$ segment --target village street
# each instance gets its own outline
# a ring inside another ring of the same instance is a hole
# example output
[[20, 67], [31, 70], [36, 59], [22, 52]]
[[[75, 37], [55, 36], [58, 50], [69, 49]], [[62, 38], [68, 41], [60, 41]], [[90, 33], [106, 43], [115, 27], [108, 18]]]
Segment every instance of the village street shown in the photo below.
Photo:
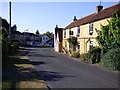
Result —
[[53, 48], [28, 48], [29, 50], [28, 57], [30, 61], [31, 61], [34, 66], [34, 70], [35, 70], [37, 75], [40, 79], [44, 80], [48, 87], [53, 89], [54, 88], [118, 88], [118, 73], [101, 68], [94, 65], [87, 64], [72, 58], [64, 54], [55, 52]]

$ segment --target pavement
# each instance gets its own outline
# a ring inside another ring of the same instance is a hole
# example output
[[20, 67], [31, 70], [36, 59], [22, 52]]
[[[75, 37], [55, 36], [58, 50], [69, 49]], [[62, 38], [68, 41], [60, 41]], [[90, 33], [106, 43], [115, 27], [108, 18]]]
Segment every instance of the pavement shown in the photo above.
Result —
[[[98, 66], [85, 63], [78, 59], [74, 59], [70, 57], [69, 56], [62, 53], [58, 53], [53, 50], [53, 48], [27, 48], [29, 49], [28, 58], [34, 67], [34, 72], [37, 76], [39, 79], [44, 80], [47, 85], [49, 88], [49, 89], [53, 90], [57, 88], [77, 88], [75, 89], [80, 88], [110, 88], [115, 89], [118, 88], [118, 72], [111, 71], [101, 67], [98, 67]], [[110, 90], [112, 89], [108, 89]]]

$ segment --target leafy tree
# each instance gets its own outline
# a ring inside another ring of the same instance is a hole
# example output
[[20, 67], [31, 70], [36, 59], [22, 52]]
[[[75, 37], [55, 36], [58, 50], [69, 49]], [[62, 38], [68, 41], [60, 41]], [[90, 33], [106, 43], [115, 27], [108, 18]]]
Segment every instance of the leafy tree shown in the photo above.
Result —
[[40, 34], [38, 30], [34, 33], [36, 34]]
[[11, 28], [12, 31], [17, 31], [17, 27], [15, 23]]
[[7, 38], [8, 32], [7, 34], [7, 30], [3, 27], [2, 28], [1, 26], [0, 31], [2, 31], [2, 34], [0, 38], [2, 38], [2, 57], [5, 58], [8, 54], [8, 50], [9, 42]]
[[108, 49], [115, 48], [116, 47], [120, 47], [120, 12], [116, 12], [118, 13], [113, 14], [110, 20], [109, 22], [108, 20], [108, 25], [105, 26], [101, 25], [101, 30], [98, 30], [96, 29], [98, 36], [96, 38], [98, 42], [102, 48], [102, 51], [103, 53], [108, 51]]
[[9, 25], [7, 21], [8, 20], [2, 19], [2, 27], [3, 27], [7, 30], [9, 30]]
[[45, 33], [44, 34], [48, 36], [49, 36], [49, 37], [53, 35], [53, 33], [48, 31]]
[[76, 37], [70, 37], [72, 38], [68, 38], [68, 41], [70, 45], [70, 49], [71, 47], [74, 52], [76, 49], [76, 45], [78, 44], [77, 39]]

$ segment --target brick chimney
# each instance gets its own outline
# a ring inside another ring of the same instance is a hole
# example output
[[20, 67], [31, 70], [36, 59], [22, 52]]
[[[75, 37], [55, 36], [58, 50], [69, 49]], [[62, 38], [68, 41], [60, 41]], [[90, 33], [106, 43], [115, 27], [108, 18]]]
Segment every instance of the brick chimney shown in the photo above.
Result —
[[99, 13], [103, 8], [103, 6], [99, 5], [96, 7], [97, 13]]
[[77, 20], [76, 17], [75, 15], [73, 21], [76, 21]]

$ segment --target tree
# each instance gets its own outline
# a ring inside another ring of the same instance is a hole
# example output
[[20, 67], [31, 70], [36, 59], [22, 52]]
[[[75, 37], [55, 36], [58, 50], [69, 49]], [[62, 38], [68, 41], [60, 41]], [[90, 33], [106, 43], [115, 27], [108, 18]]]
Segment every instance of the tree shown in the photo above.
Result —
[[[7, 37], [8, 33], [6, 29], [3, 27], [1, 27], [0, 29], [2, 32], [2, 36], [1, 34], [0, 39], [2, 39], [2, 57], [5, 58], [6, 58], [6, 57], [8, 54], [9, 46], [8, 48], [9, 44], [9, 41]], [[1, 44], [1, 43], [0, 42], [0, 44]]]
[[53, 33], [48, 31], [45, 33], [44, 34], [48, 36], [49, 36], [49, 37], [53, 35]]
[[12, 31], [17, 31], [17, 27], [15, 23], [11, 28]]
[[40, 34], [38, 30], [34, 33], [36, 34]]
[[76, 49], [76, 45], [78, 44], [77, 39], [76, 37], [70, 37], [72, 38], [68, 38], [68, 41], [70, 45], [70, 49], [71, 47], [74, 52]]
[[101, 25], [101, 30], [98, 30], [96, 29], [98, 36], [96, 38], [98, 42], [102, 48], [103, 53], [106, 52], [107, 52], [107, 50], [112, 48], [119, 47], [120, 47], [120, 12], [116, 12], [116, 13], [112, 15], [110, 21], [108, 21], [108, 25], [105, 26]]
[[9, 25], [6, 19], [2, 19], [2, 27], [4, 27], [8, 32], [9, 28]]

